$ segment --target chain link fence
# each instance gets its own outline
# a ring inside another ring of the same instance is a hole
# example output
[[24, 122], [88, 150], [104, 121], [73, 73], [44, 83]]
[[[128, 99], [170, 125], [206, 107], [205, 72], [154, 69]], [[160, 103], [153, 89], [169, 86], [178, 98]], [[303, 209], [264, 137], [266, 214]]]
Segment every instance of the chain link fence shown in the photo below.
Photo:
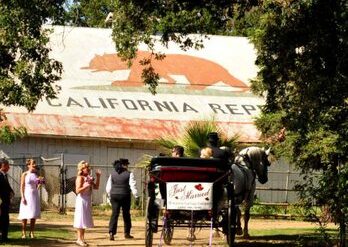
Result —
[[15, 196], [12, 202], [11, 207], [11, 212], [18, 212], [21, 198], [20, 186], [21, 174], [27, 170], [26, 164], [26, 160], [30, 158], [35, 160], [38, 167], [38, 175], [45, 178], [45, 185], [40, 187], [39, 191], [41, 202], [42, 210], [54, 210], [58, 211], [62, 209], [63, 206], [61, 202], [61, 190], [62, 188], [61, 183], [62, 179], [61, 174], [61, 167], [62, 165], [60, 156], [56, 158], [47, 160], [41, 157], [22, 157], [18, 158], [10, 158], [8, 159], [10, 163], [11, 167], [8, 173], [9, 175], [9, 181], [13, 190], [14, 190]]
[[[40, 188], [42, 210], [47, 210], [56, 211], [60, 213], [65, 213], [67, 209], [73, 209], [75, 204], [75, 181], [77, 173], [77, 163], [65, 161], [63, 153], [54, 157], [49, 158], [41, 157], [27, 157], [13, 158], [9, 159], [11, 166], [9, 173], [9, 178], [11, 185], [15, 192], [12, 211], [18, 212], [20, 201], [20, 179], [21, 175], [26, 169], [25, 163], [28, 158], [33, 158], [37, 163], [39, 167], [39, 175], [45, 178], [45, 185]], [[285, 171], [272, 171], [270, 174], [270, 181], [265, 185], [257, 187], [257, 194], [261, 204], [281, 205], [286, 204], [288, 205], [294, 203], [298, 200], [296, 193], [293, 189], [294, 184], [299, 178], [295, 172]], [[92, 176], [95, 176], [95, 170], [99, 168], [102, 172], [99, 190], [94, 190], [92, 196], [92, 201], [93, 205], [107, 205], [109, 202], [105, 189], [108, 178], [114, 168], [110, 165], [97, 165], [91, 164], [91, 169]], [[129, 169], [134, 173], [137, 184], [138, 193], [140, 197], [140, 204], [138, 207], [144, 214], [146, 202], [146, 195], [147, 173], [146, 169], [130, 165]], [[272, 184], [276, 179], [281, 180], [276, 184]]]
[[[60, 213], [66, 213], [66, 210], [70, 208], [74, 208], [76, 195], [75, 192], [75, 181], [77, 173], [77, 164], [72, 164], [64, 161], [64, 154], [52, 158], [32, 157], [8, 158], [11, 167], [8, 173], [9, 175], [9, 181], [15, 193], [15, 196], [12, 202], [11, 212], [18, 212], [21, 198], [20, 187], [21, 174], [27, 170], [26, 164], [26, 160], [30, 158], [35, 160], [39, 168], [38, 175], [45, 178], [45, 185], [41, 186], [39, 190], [42, 210], [56, 211]], [[93, 190], [92, 197], [92, 201], [93, 205], [105, 205], [109, 203], [105, 189], [108, 178], [111, 173], [114, 169], [111, 165], [95, 165], [91, 164], [91, 170], [92, 176], [95, 176], [95, 170], [99, 168], [102, 172], [99, 190]], [[139, 209], [144, 213], [145, 207], [145, 196], [143, 196], [146, 192], [146, 174], [145, 169], [132, 166], [128, 168], [134, 173], [137, 184], [137, 188], [140, 199]]]

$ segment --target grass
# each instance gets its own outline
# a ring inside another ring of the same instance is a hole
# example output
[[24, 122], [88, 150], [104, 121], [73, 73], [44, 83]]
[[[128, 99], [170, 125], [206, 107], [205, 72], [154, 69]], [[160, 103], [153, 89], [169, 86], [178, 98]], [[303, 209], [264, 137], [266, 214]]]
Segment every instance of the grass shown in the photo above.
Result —
[[276, 225], [274, 229], [261, 230], [254, 229], [250, 230], [251, 239], [245, 240], [237, 237], [237, 246], [254, 247], [261, 247], [266, 246], [277, 247], [292, 246], [290, 247], [296, 246], [300, 247], [305, 246], [311, 247], [312, 246], [321, 247], [334, 246], [333, 242], [337, 239], [338, 229], [332, 228], [326, 229], [326, 233], [330, 236], [330, 239], [324, 237], [324, 234], [320, 231], [318, 227], [296, 228], [290, 228], [276, 229]]
[[29, 238], [25, 239], [21, 239], [21, 227], [19, 223], [11, 223], [9, 231], [9, 237], [10, 241], [7, 243], [0, 246], [53, 246], [51, 247], [58, 246], [63, 246], [62, 240], [69, 240], [74, 238], [74, 234], [71, 230], [62, 228], [60, 225], [56, 225], [38, 224], [35, 231], [35, 239], [31, 239]]

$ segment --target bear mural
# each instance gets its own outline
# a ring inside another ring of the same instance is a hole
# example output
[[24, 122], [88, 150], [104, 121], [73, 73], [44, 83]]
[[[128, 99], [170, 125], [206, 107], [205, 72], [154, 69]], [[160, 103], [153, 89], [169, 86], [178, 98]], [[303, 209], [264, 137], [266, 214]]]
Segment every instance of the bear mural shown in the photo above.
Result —
[[[152, 60], [152, 64], [156, 72], [167, 81], [168, 85], [174, 85], [176, 82], [172, 75], [181, 75], [186, 77], [190, 84], [186, 87], [190, 89], [202, 90], [209, 86], [213, 86], [217, 84], [229, 87], [235, 91], [244, 91], [248, 90], [248, 86], [245, 83], [231, 75], [225, 68], [214, 62], [201, 58], [189, 55], [173, 54], [167, 54], [163, 60]], [[87, 67], [83, 67], [82, 69], [88, 69], [94, 72], [106, 71], [111, 72], [130, 69], [130, 72], [127, 80], [123, 81], [116, 80], [112, 82], [112, 85], [124, 87], [134, 86], [132, 87], [143, 86], [141, 77], [143, 68], [139, 63], [142, 59], [151, 57], [151, 53], [144, 51], [138, 51], [137, 56], [133, 62], [132, 66], [128, 68], [127, 63], [123, 61], [115, 54], [96, 55], [92, 58]]]

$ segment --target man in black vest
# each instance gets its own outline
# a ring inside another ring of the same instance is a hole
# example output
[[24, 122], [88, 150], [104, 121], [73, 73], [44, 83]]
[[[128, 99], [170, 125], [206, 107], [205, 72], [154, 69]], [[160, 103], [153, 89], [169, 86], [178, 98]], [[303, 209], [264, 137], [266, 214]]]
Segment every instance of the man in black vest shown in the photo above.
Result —
[[131, 191], [137, 200], [138, 196], [136, 186], [136, 182], [134, 178], [134, 174], [128, 171], [128, 166], [129, 162], [128, 159], [121, 159], [114, 162], [115, 171], [112, 172], [107, 182], [106, 188], [106, 192], [108, 193], [112, 207], [112, 214], [109, 223], [109, 234], [110, 240], [114, 240], [114, 236], [117, 231], [117, 227], [118, 217], [120, 212], [120, 208], [122, 208], [124, 224], [124, 237], [127, 239], [131, 239], [134, 237], [130, 235], [131, 226], [132, 228], [130, 212], [131, 198]]
[[1, 158], [0, 161], [0, 196], [1, 200], [0, 221], [0, 227], [2, 235], [1, 236], [1, 242], [7, 242], [8, 240], [9, 218], [9, 214], [10, 202], [14, 195], [14, 192], [10, 185], [8, 181], [7, 174], [8, 170], [10, 169], [9, 162], [5, 159]]

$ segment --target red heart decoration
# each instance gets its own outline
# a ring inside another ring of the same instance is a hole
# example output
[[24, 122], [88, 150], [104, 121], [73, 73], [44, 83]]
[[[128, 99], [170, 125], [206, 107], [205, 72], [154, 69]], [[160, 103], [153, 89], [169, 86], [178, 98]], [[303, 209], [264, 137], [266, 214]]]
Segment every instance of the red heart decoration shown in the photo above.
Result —
[[199, 191], [203, 190], [203, 186], [200, 184], [196, 184], [198, 185], [193, 186]]

